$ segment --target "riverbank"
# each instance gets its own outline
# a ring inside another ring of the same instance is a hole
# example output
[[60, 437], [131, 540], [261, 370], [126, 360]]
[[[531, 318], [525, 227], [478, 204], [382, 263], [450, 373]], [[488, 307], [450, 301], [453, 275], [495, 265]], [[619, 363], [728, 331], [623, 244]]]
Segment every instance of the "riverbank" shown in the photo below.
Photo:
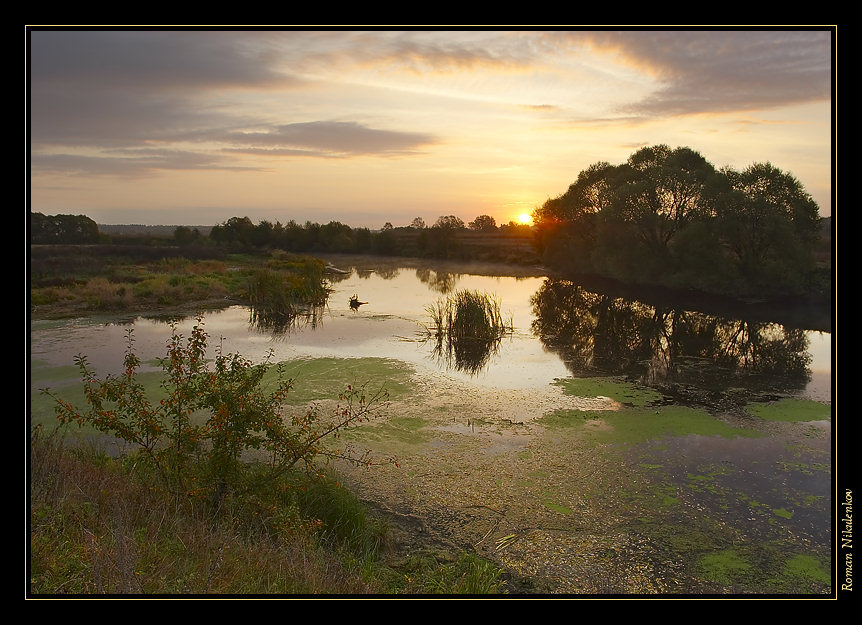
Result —
[[[248, 311], [239, 305], [206, 321], [224, 337], [224, 348], [257, 359], [273, 348], [297, 386], [288, 397], [296, 411], [313, 404], [324, 412], [335, 406], [332, 392], [344, 383], [371, 381], [392, 391], [385, 417], [347, 432], [341, 439], [380, 458], [398, 457], [398, 466], [366, 468], [337, 467], [351, 490], [392, 525], [394, 551], [405, 556], [417, 550], [474, 551], [504, 569], [509, 592], [529, 594], [827, 594], [829, 505], [831, 401], [803, 401], [804, 380], [790, 380], [789, 389], [759, 375], [757, 356], [766, 348], [769, 374], [797, 368], [780, 364], [783, 357], [805, 369], [809, 350], [804, 335], [754, 326], [733, 334], [745, 325], [686, 313], [662, 316], [647, 306], [581, 290], [558, 279], [546, 280], [542, 268], [521, 268], [520, 278], [501, 278], [499, 265], [483, 278], [463, 273], [463, 264], [411, 263], [399, 258], [378, 263], [367, 257], [329, 256], [334, 293], [322, 324], [280, 335], [250, 327]], [[502, 293], [505, 310], [514, 309], [518, 331], [480, 377], [457, 371], [433, 360], [429, 347], [411, 337], [428, 303], [455, 287]], [[125, 327], [97, 324], [90, 327], [71, 323], [46, 330], [34, 352], [41, 378], [59, 383], [76, 351], [117, 344]], [[135, 323], [136, 344], [147, 353], [163, 353], [166, 325], [139, 318]], [[596, 371], [596, 355], [650, 365], [649, 376], [612, 375]], [[532, 319], [551, 329], [578, 331], [543, 343], [532, 330]], [[353, 292], [369, 303], [354, 312], [347, 304]], [[709, 353], [740, 359], [708, 364]], [[757, 347], [758, 353], [732, 351], [743, 342]], [[116, 368], [120, 355], [98, 358]], [[663, 373], [681, 374], [677, 379], [657, 379]]]
[[[368, 271], [369, 266], [379, 272], [404, 267], [433, 267], [437, 273], [456, 275], [503, 275], [517, 277], [552, 277], [575, 282], [586, 288], [620, 297], [633, 298], [658, 307], [686, 308], [717, 315], [738, 316], [755, 321], [774, 322], [809, 330], [831, 331], [834, 302], [826, 297], [812, 298], [743, 299], [654, 285], [634, 285], [599, 276], [565, 273], [542, 265], [535, 256], [522, 250], [524, 237], [502, 237], [501, 253], [494, 255], [468, 254], [462, 259], [433, 259], [410, 256], [384, 256], [365, 254], [322, 253], [306, 256], [274, 252], [258, 255], [229, 254], [221, 247], [134, 246], [112, 245], [76, 246], [30, 246], [30, 310], [32, 318], [56, 318], [107, 311], [172, 313], [190, 307], [213, 311], [238, 302], [242, 298], [237, 279], [255, 267], [262, 267], [271, 257], [320, 258], [342, 270]], [[463, 234], [466, 240], [483, 240], [488, 247], [487, 235]], [[338, 274], [329, 272], [329, 280], [339, 280]], [[511, 239], [515, 247], [505, 247]]]

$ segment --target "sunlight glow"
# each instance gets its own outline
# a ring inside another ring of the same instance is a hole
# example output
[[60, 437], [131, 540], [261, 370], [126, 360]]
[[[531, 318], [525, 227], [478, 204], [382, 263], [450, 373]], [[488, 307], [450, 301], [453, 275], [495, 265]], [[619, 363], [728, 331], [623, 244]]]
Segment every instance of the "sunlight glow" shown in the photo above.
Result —
[[518, 216], [518, 223], [522, 225], [532, 225], [532, 217], [530, 214], [524, 213]]

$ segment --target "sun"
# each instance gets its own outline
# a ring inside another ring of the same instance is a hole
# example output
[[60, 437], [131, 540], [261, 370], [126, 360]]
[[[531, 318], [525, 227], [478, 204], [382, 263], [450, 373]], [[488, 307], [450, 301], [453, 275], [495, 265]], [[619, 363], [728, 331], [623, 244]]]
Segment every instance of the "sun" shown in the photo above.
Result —
[[522, 225], [531, 225], [533, 220], [531, 214], [524, 213], [518, 216], [518, 223]]

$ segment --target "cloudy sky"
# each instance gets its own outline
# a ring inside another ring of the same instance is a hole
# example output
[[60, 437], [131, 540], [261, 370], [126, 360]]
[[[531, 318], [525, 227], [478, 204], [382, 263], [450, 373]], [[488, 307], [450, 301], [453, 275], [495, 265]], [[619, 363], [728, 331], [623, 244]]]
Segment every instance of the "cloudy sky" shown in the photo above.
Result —
[[831, 215], [833, 33], [827, 30], [755, 31], [411, 30], [83, 31], [32, 29], [28, 49], [31, 211], [84, 214], [103, 224], [212, 225], [238, 215], [254, 220], [341, 221], [352, 226], [408, 225], [417, 215], [429, 222], [452, 213], [467, 221], [486, 213], [502, 224], [564, 192], [581, 170], [598, 161], [620, 163], [641, 146], [660, 143], [694, 148], [715, 165], [739, 168], [765, 161], [794, 174], [819, 203], [822, 215]]

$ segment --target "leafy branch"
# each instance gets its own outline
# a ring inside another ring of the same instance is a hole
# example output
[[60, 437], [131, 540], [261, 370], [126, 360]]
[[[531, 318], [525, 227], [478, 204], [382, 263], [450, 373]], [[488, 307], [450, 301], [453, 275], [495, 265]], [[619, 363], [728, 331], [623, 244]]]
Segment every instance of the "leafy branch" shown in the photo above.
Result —
[[[210, 367], [206, 358], [208, 337], [199, 318], [186, 342], [173, 326], [162, 368], [165, 373], [162, 398], [154, 404], [146, 397], [145, 388], [136, 377], [142, 361], [135, 355], [133, 333], [129, 329], [123, 374], [99, 379], [83, 354], [75, 359], [81, 371], [87, 407], [81, 410], [45, 388], [41, 391], [56, 401], [55, 411], [60, 423], [86, 424], [136, 445], [153, 463], [165, 484], [174, 492], [188, 492], [187, 473], [201, 475], [212, 492], [214, 504], [218, 504], [230, 489], [239, 490], [244, 481], [250, 485], [276, 478], [301, 464], [309, 471], [318, 457], [337, 458], [361, 465], [375, 464], [366, 454], [357, 454], [350, 448], [333, 450], [323, 445], [326, 439], [337, 438], [344, 429], [370, 420], [387, 405], [388, 395], [384, 389], [369, 394], [364, 386], [349, 385], [339, 397], [338, 403], [329, 419], [322, 419], [316, 406], [287, 418], [282, 410], [294, 382], [285, 376], [282, 365], [272, 363], [273, 352], [259, 365], [239, 355], [218, 352]], [[267, 460], [254, 467], [243, 461], [247, 452], [262, 452]]]

